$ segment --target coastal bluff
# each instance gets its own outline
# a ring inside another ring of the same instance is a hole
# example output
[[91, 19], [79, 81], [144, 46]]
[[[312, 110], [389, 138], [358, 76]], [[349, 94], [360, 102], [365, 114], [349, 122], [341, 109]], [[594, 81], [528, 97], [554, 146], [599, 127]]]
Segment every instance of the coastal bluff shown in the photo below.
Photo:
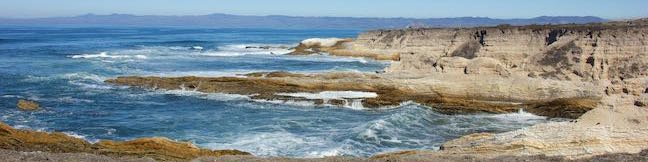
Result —
[[[496, 74], [504, 77], [514, 75], [560, 80], [591, 81], [613, 81], [617, 82], [645, 76], [648, 68], [646, 52], [648, 48], [648, 19], [638, 19], [640, 20], [585, 24], [512, 26], [502, 25], [491, 27], [459, 28], [422, 28], [383, 30], [376, 30], [363, 33], [353, 40], [345, 39], [339, 39], [335, 42], [329, 42], [325, 45], [310, 41], [301, 43], [292, 54], [309, 54], [321, 52], [325, 52], [332, 55], [383, 58], [395, 60], [386, 72], [428, 74], [445, 73], [482, 74]], [[628, 89], [632, 93], [644, 92], [646, 90]], [[325, 41], [333, 41], [336, 39], [325, 39]]]
[[[332, 55], [361, 57], [382, 58], [393, 60], [391, 66], [385, 69], [385, 76], [423, 76], [440, 80], [467, 80], [479, 78], [471, 82], [486, 82], [502, 86], [497, 89], [504, 89], [522, 84], [528, 84], [526, 91], [542, 91], [532, 86], [550, 83], [551, 92], [529, 97], [527, 101], [545, 98], [574, 98], [573, 94], [568, 97], [564, 95], [577, 89], [583, 93], [574, 96], [586, 98], [600, 98], [611, 95], [622, 94], [637, 97], [636, 104], [645, 106], [644, 94], [648, 93], [648, 18], [629, 21], [617, 21], [601, 23], [579, 24], [515, 26], [503, 25], [491, 27], [457, 28], [421, 28], [382, 30], [376, 30], [363, 33], [353, 40], [341, 39], [326, 46], [311, 41], [307, 43], [302, 42], [292, 54], [308, 54], [324, 52]], [[493, 90], [488, 86], [473, 87], [457, 82], [451, 91], [461, 93], [467, 92], [473, 99], [483, 95], [470, 94], [475, 92], [498, 93], [509, 96], [490, 99], [504, 101], [527, 95], [518, 91], [514, 93], [503, 93]], [[516, 80], [513, 85], [509, 80]], [[325, 39], [330, 41], [335, 39]], [[570, 84], [565, 86], [560, 84]]]

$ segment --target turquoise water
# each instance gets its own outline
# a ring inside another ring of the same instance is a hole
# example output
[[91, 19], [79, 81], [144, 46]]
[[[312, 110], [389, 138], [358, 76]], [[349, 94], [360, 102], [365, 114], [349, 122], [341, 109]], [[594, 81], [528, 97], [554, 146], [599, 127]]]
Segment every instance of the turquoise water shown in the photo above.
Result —
[[[485, 114], [463, 115], [443, 115], [415, 103], [407, 103], [395, 108], [357, 110], [341, 107], [256, 102], [236, 95], [198, 93], [189, 91], [156, 91], [105, 84], [104, 80], [124, 75], [175, 76], [193, 75], [198, 76], [230, 76], [261, 71], [286, 71], [304, 73], [317, 73], [335, 71], [373, 72], [389, 66], [390, 62], [381, 62], [360, 58], [335, 57], [326, 55], [306, 56], [292, 56], [282, 55], [298, 42], [304, 39], [316, 37], [353, 37], [362, 31], [344, 30], [282, 30], [260, 29], [198, 29], [176, 28], [62, 28], [2, 27], [0, 33], [0, 120], [17, 128], [44, 131], [59, 131], [94, 142], [100, 139], [127, 140], [140, 137], [161, 136], [180, 141], [190, 141], [201, 147], [213, 149], [238, 149], [262, 156], [315, 157], [336, 155], [364, 157], [383, 152], [412, 149], [436, 149], [445, 141], [475, 132], [500, 132], [512, 130], [538, 123], [547, 122], [544, 118], [523, 113], [492, 115]], [[19, 111], [15, 105], [18, 99], [35, 100], [43, 106], [42, 110], [34, 112]], [[270, 46], [266, 49], [248, 48], [253, 46]]]

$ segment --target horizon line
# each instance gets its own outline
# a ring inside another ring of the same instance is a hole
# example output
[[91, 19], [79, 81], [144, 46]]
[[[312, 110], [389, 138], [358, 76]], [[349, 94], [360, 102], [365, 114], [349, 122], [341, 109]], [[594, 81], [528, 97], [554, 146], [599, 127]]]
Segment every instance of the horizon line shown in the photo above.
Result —
[[37, 19], [60, 18], [71, 18], [87, 16], [111, 16], [115, 15], [134, 16], [164, 16], [168, 17], [199, 16], [219, 15], [240, 16], [244, 16], [269, 17], [273, 16], [292, 17], [317, 18], [366, 18], [389, 19], [433, 19], [456, 18], [476, 18], [499, 19], [507, 20], [518, 19], [531, 19], [545, 17], [586, 17], [599, 18], [605, 20], [620, 20], [635, 19], [644, 18], [648, 16], [642, 16], [622, 18], [614, 18], [612, 19], [595, 16], [574, 16], [564, 15], [556, 16], [542, 15], [530, 17], [522, 18], [507, 18], [472, 16], [443, 17], [429, 17], [425, 18], [411, 17], [404, 17], [400, 16], [394, 17], [382, 17], [348, 16], [307, 16], [285, 15], [271, 15], [257, 15], [235, 14], [221, 13], [215, 12], [217, 13], [203, 14], [198, 14], [176, 15], [167, 15], [159, 14], [161, 15], [149, 14], [136, 14], [122, 13], [100, 14], [88, 13], [84, 14], [67, 16], [60, 16], [38, 17], [8, 17], [0, 16], [0, 19], [13, 19], [20, 20]]

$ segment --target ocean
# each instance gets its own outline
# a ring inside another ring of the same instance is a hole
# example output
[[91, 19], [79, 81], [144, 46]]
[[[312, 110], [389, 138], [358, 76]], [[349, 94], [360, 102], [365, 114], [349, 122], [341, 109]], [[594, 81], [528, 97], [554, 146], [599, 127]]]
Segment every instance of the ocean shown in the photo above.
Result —
[[[299, 73], [318, 73], [338, 71], [375, 73], [390, 65], [389, 61], [377, 61], [369, 59], [329, 56], [325, 54], [306, 56], [296, 56], [284, 55], [302, 39], [324, 37], [355, 37], [361, 30], [299, 30], [251, 29], [165, 28], [105, 27], [0, 27], [0, 120], [17, 128], [50, 132], [57, 131], [93, 142], [103, 139], [116, 140], [128, 140], [141, 137], [161, 136], [180, 141], [189, 141], [200, 147], [212, 149], [237, 149], [261, 156], [305, 157], [348, 156], [368, 157], [377, 153], [414, 149], [438, 149], [443, 142], [468, 134], [480, 132], [499, 132], [510, 131], [550, 120], [527, 113], [447, 115], [441, 114], [428, 107], [411, 102], [403, 103], [399, 106], [373, 109], [360, 109], [341, 106], [318, 106], [295, 102], [284, 103], [254, 101], [245, 96], [230, 94], [213, 94], [184, 90], [152, 90], [106, 84], [104, 80], [126, 75], [157, 76], [239, 76], [246, 73], [268, 71], [285, 71]], [[20, 98], [38, 101], [42, 107], [39, 111], [30, 112], [17, 109], [15, 104]]]

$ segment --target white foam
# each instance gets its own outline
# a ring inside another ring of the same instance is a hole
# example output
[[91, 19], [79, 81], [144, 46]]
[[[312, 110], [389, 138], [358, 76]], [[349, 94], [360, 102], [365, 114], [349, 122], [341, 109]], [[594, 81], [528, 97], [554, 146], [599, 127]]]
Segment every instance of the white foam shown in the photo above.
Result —
[[244, 134], [234, 139], [228, 139], [226, 143], [209, 143], [205, 146], [211, 149], [235, 149], [250, 152], [258, 156], [283, 156], [298, 153], [307, 153], [306, 158], [316, 158], [328, 156], [335, 156], [339, 154], [339, 148], [335, 147], [331, 148], [332, 142], [334, 141], [329, 141], [324, 138], [303, 136], [287, 132], [270, 132], [268, 133], [262, 133]]
[[340, 41], [344, 40], [345, 39], [335, 38], [312, 38], [304, 40], [300, 43], [308, 46], [313, 46], [318, 45], [322, 47], [329, 47], [333, 46], [339, 42]]
[[300, 106], [307, 107], [316, 106], [316, 104], [314, 102], [310, 101], [304, 101], [286, 100], [268, 100], [260, 99], [256, 99], [251, 101], [265, 103], [280, 104], [285, 105]]
[[21, 98], [21, 96], [17, 95], [2, 95], [2, 98]]
[[[234, 44], [230, 45], [226, 45], [221, 47], [220, 46], [218, 51], [206, 51], [199, 54], [206, 56], [232, 56], [255, 55], [281, 55], [286, 54], [292, 52], [286, 45], [268, 44]], [[259, 47], [265, 47], [263, 48], [257, 48]]]
[[71, 58], [77, 59], [82, 58], [86, 59], [99, 58], [107, 58], [114, 59], [129, 58], [146, 59], [147, 57], [143, 55], [133, 55], [135, 56], [127, 55], [120, 55], [108, 54], [108, 52], [101, 52], [97, 54], [88, 54], [72, 55]]
[[66, 97], [64, 97], [58, 98], [58, 101], [72, 103], [79, 103], [83, 102], [88, 103], [92, 103], [96, 102], [94, 100], [82, 99], [75, 98], [68, 96]]
[[86, 136], [78, 134], [79, 133], [71, 132], [62, 132], [68, 136], [80, 139], [87, 141], [91, 143], [96, 143], [100, 141], [97, 139], [88, 139]]
[[217, 71], [194, 71], [174, 72], [156, 73], [146, 74], [142, 74], [142, 76], [150, 76], [171, 77], [179, 77], [188, 76], [207, 77], [246, 77], [242, 74], [256, 73], [254, 72], [260, 72], [262, 71], [252, 70], [230, 70], [222, 71], [224, 70], [221, 70]]
[[350, 102], [347, 100], [345, 100], [345, 104], [344, 107], [345, 107], [357, 110], [361, 110], [365, 109], [362, 103], [362, 99], [349, 99], [352, 101]]
[[526, 112], [522, 109], [518, 109], [520, 110], [516, 113], [501, 114], [493, 115], [493, 119], [494, 118], [501, 120], [510, 121], [522, 122], [530, 120], [543, 120], [547, 118], [545, 117], [536, 115]]
[[[170, 46], [172, 47], [167, 47], [171, 50], [183, 50], [188, 49], [186, 47], [174, 46]], [[199, 47], [201, 46], [197, 46], [195, 47]]]
[[286, 96], [295, 97], [299, 97], [309, 99], [349, 99], [370, 98], [374, 98], [378, 96], [375, 92], [370, 92], [350, 91], [321, 91], [323, 92], [315, 93], [309, 93], [305, 92], [295, 93], [278, 93], [275, 95]]
[[203, 50], [204, 48], [200, 46], [194, 46], [192, 47], [191, 48], [191, 49], [198, 50]]
[[80, 139], [86, 139], [86, 136], [80, 135], [76, 133], [72, 132], [62, 132], [65, 134], [72, 137]]
[[306, 158], [318, 158], [329, 157], [342, 155], [341, 154], [342, 149], [340, 148], [335, 148], [333, 149], [326, 150], [320, 151], [313, 151], [309, 152], [306, 156]]
[[18, 129], [25, 129], [30, 130], [31, 128], [31, 127], [24, 125], [16, 125], [14, 126], [13, 127], [13, 128]]
[[103, 85], [103, 83], [99, 84], [90, 83], [86, 83], [77, 81], [71, 81], [68, 83], [79, 86], [82, 88], [87, 89], [100, 89], [104, 90], [108, 89], [112, 89], [113, 87], [107, 85]]
[[162, 57], [166, 56], [177, 57], [192, 53], [193, 52], [198, 52], [201, 50], [195, 51], [192, 47], [162, 46], [141, 46], [136, 49], [122, 49], [110, 51], [106, 51], [95, 54], [84, 54], [67, 56], [74, 59], [98, 59], [104, 62], [110, 63], [116, 60], [126, 60], [126, 61], [147, 59], [154, 56], [157, 57]]
[[216, 93], [206, 93], [193, 90], [188, 90], [184, 89], [186, 90], [158, 90], [153, 92], [153, 93], [162, 94], [171, 94], [181, 96], [191, 96], [200, 98], [204, 99], [220, 101], [244, 100], [250, 100], [249, 96], [242, 95], [236, 94]]
[[358, 62], [365, 64], [369, 63], [368, 62], [365, 58], [359, 58]]
[[76, 72], [78, 73], [73, 73], [59, 74], [48, 76], [26, 76], [28, 77], [22, 81], [29, 82], [39, 82], [58, 79], [75, 80], [82, 80], [95, 82], [100, 83], [101, 83], [108, 78], [107, 77], [101, 76], [94, 74], [83, 72]]
[[135, 55], [134, 58], [141, 59], [147, 59], [148, 57], [144, 55]]
[[99, 76], [99, 75], [82, 72], [78, 72], [80, 73], [71, 73], [63, 74], [63, 78], [73, 80], [90, 80], [99, 83], [103, 83], [103, 81], [107, 79], [107, 77]]

